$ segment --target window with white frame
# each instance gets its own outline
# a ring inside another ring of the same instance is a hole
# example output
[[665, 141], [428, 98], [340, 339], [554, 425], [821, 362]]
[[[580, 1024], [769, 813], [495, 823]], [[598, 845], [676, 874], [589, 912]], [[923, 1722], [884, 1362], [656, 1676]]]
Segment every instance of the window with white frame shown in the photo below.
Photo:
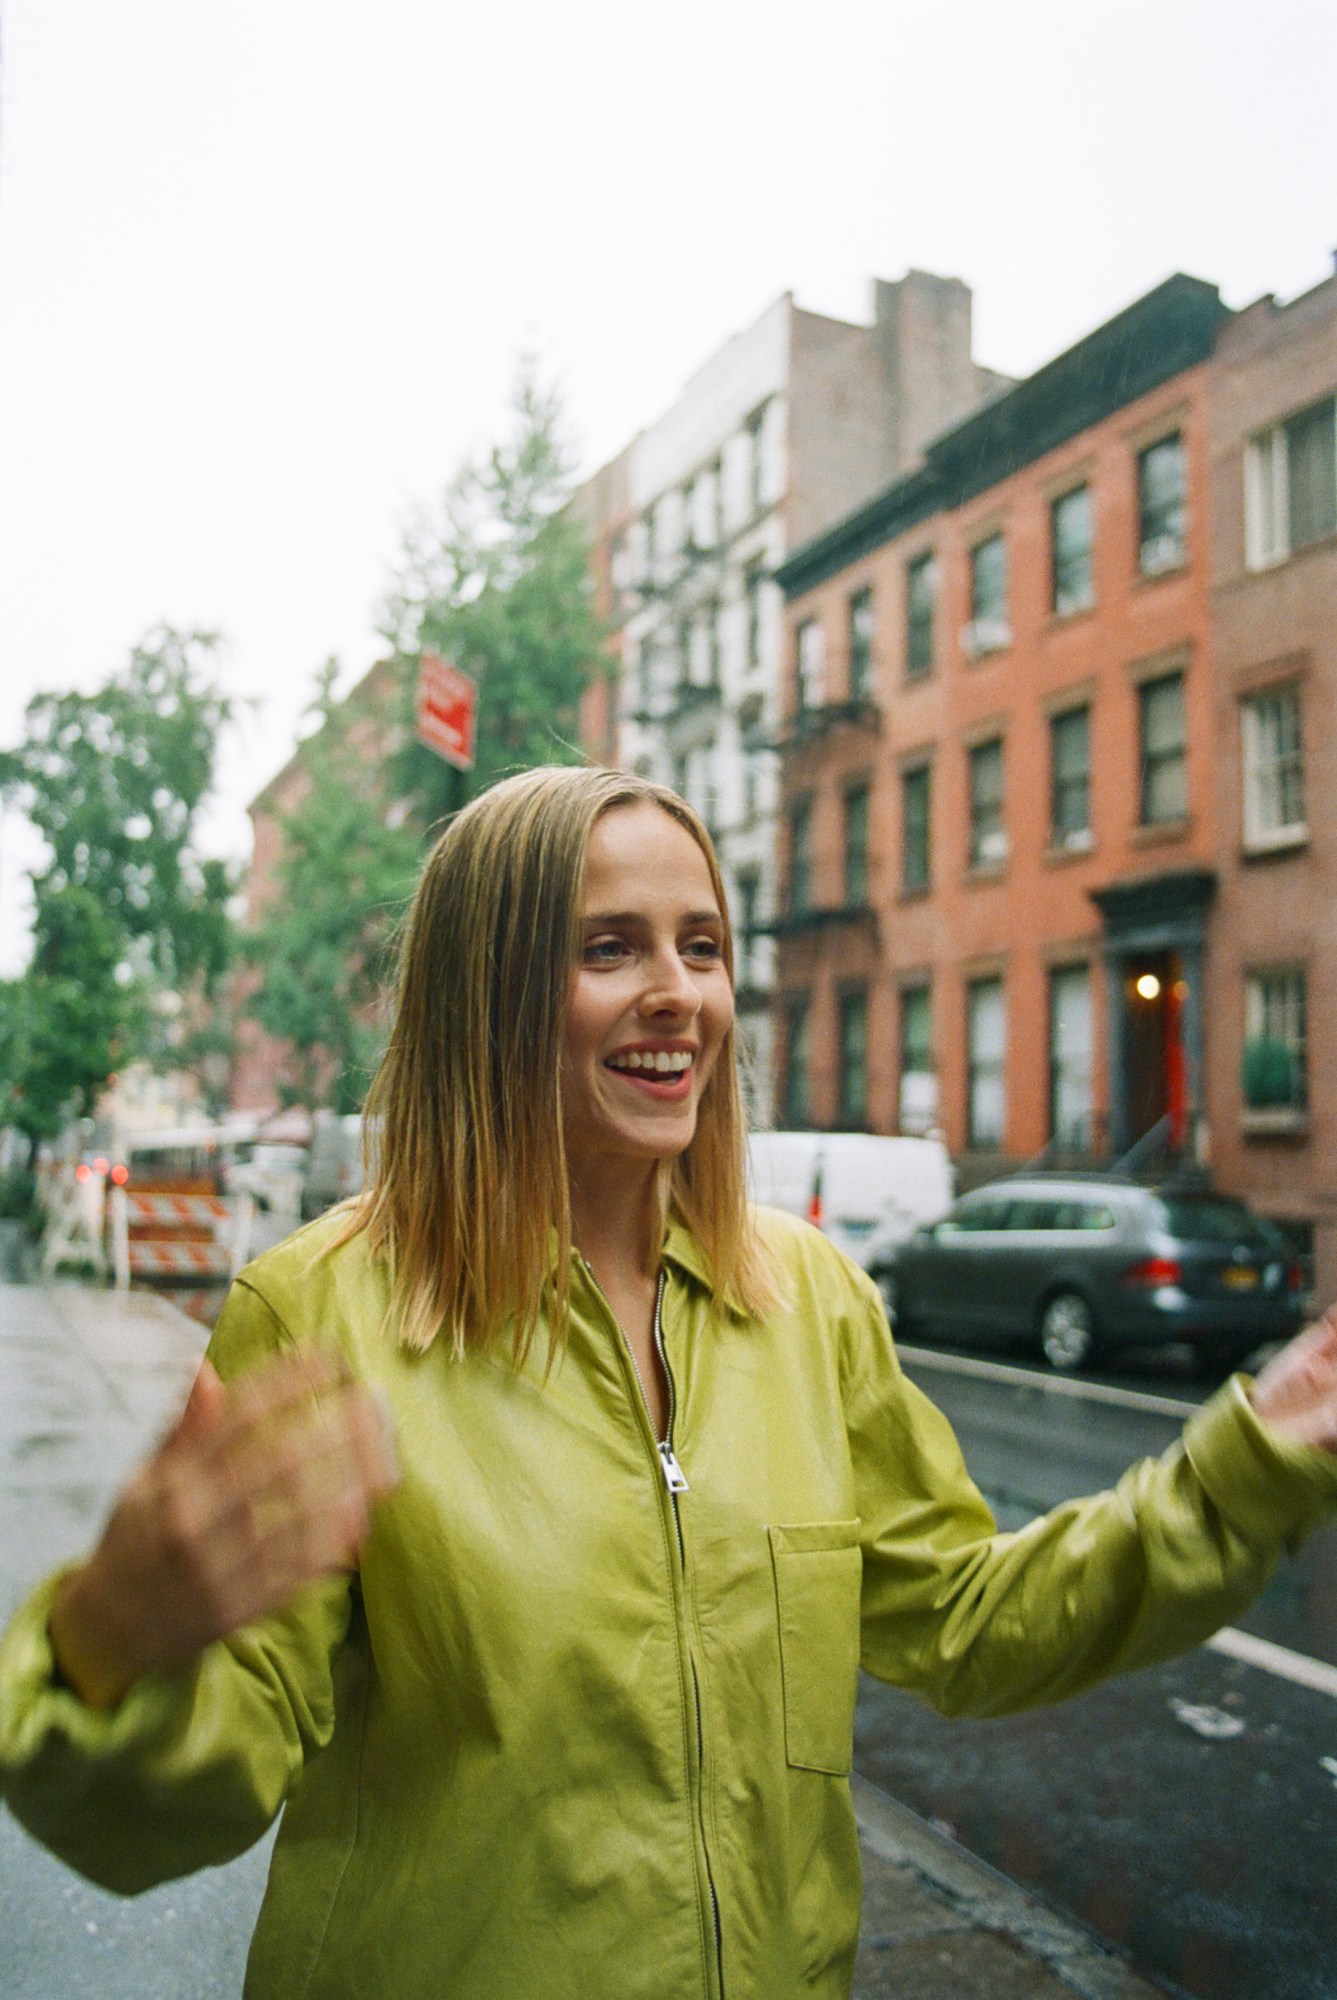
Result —
[[1067, 616], [1090, 608], [1094, 601], [1093, 558], [1093, 521], [1090, 488], [1085, 483], [1058, 497], [1051, 506], [1052, 608], [1058, 616]]
[[1244, 841], [1246, 848], [1256, 850], [1294, 843], [1305, 837], [1306, 829], [1300, 687], [1296, 682], [1264, 690], [1245, 699], [1241, 706], [1241, 728]]
[[933, 553], [928, 551], [909, 562], [906, 569], [906, 679], [917, 678], [930, 672], [933, 664], [934, 640], [934, 617], [936, 593], [936, 565]]
[[747, 490], [750, 513], [754, 516], [762, 512], [765, 495], [765, 425], [766, 407], [762, 406], [749, 418], [745, 427], [747, 450]]
[[1051, 783], [1051, 813], [1050, 842], [1052, 849], [1068, 852], [1086, 851], [1092, 844], [1090, 809], [1090, 708], [1084, 704], [1053, 715], [1050, 720]]
[[868, 995], [865, 987], [847, 989], [841, 993], [838, 1006], [839, 1068], [839, 1122], [845, 1125], [863, 1125], [868, 1117]]
[[1086, 965], [1054, 968], [1049, 975], [1050, 1132], [1052, 1139], [1062, 1147], [1081, 1150], [1090, 1148], [1093, 1110], [1093, 1047], [1091, 974]]
[[969, 863], [972, 868], [995, 867], [1007, 859], [1008, 843], [1004, 819], [1003, 780], [1003, 743], [1001, 738], [993, 738], [972, 747], [969, 753]]
[[862, 700], [872, 693], [873, 662], [874, 610], [873, 594], [870, 587], [864, 587], [850, 596], [848, 603], [848, 630], [849, 654], [848, 692], [852, 700]]
[[977, 544], [970, 552], [971, 620], [965, 636], [965, 650], [972, 657], [1009, 646], [1012, 634], [1008, 620], [1006, 542], [999, 531]]
[[1002, 1147], [1005, 1125], [1005, 1056], [1006, 1028], [1002, 978], [992, 977], [973, 981], [967, 987], [967, 1143], [973, 1147]]
[[746, 665], [750, 669], [760, 665], [762, 637], [762, 594], [764, 571], [760, 560], [747, 565], [744, 574], [744, 587], [746, 630]]
[[1301, 1111], [1307, 1104], [1306, 985], [1304, 967], [1292, 965], [1250, 971], [1246, 978], [1245, 1037], [1242, 1055], [1242, 1087], [1246, 1108], [1253, 1111]]
[[792, 1128], [798, 1129], [808, 1125], [810, 1115], [809, 1001], [806, 995], [795, 994], [787, 997], [784, 1006], [786, 1032], [783, 1101], [786, 1124]]
[[1246, 560], [1250, 568], [1263, 568], [1337, 532], [1337, 397], [1330, 395], [1252, 439], [1245, 451], [1245, 504]]
[[931, 987], [924, 983], [905, 986], [900, 993], [900, 1068], [898, 1122], [901, 1133], [925, 1135], [936, 1126], [938, 1113], [938, 1093], [932, 1046], [932, 1010]]
[[1140, 784], [1139, 820], [1144, 827], [1185, 819], [1188, 810], [1184, 681], [1182, 673], [1177, 672], [1144, 682], [1139, 686]]
[[824, 696], [825, 635], [823, 626], [818, 619], [805, 619], [798, 625], [796, 637], [797, 666], [796, 689], [796, 705], [800, 713], [818, 708], [822, 703]]
[[1182, 566], [1187, 557], [1187, 470], [1183, 436], [1178, 432], [1157, 441], [1138, 454], [1139, 550], [1138, 566], [1143, 576], [1154, 577]]

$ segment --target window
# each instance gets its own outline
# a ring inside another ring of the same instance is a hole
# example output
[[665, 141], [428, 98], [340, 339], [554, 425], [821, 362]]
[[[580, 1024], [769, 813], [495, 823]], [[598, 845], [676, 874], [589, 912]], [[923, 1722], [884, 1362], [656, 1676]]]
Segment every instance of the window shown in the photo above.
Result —
[[792, 1129], [802, 1128], [808, 1123], [810, 1115], [809, 1005], [806, 995], [788, 997], [785, 1006], [786, 1038], [783, 1100], [786, 1123]]
[[931, 861], [930, 831], [931, 767], [926, 763], [906, 769], [902, 775], [903, 838], [902, 859], [902, 887], [907, 893], [926, 890], [930, 884]]
[[1053, 969], [1049, 978], [1050, 1136], [1059, 1146], [1079, 1150], [1089, 1149], [1092, 1135], [1093, 1094], [1092, 1071], [1093, 1049], [1091, 976], [1086, 966]]
[[936, 567], [933, 554], [928, 552], [909, 562], [906, 572], [906, 677], [916, 678], [931, 671], [933, 663], [934, 633], [934, 612], [936, 592]]
[[1061, 617], [1090, 608], [1094, 601], [1093, 572], [1093, 524], [1090, 488], [1084, 484], [1056, 499], [1051, 507], [1052, 580], [1052, 609]]
[[688, 618], [678, 620], [675, 633], [676, 676], [679, 690], [692, 681], [692, 625]]
[[847, 906], [863, 905], [868, 899], [869, 869], [869, 790], [866, 784], [852, 787], [844, 794], [844, 901]]
[[805, 619], [798, 625], [796, 635], [797, 668], [796, 683], [796, 707], [799, 714], [820, 707], [824, 693], [824, 629], [817, 619]]
[[793, 807], [790, 817], [789, 903], [792, 912], [800, 914], [811, 908], [812, 892], [812, 855], [811, 850], [812, 800], [803, 800]]
[[973, 1147], [1001, 1148], [1004, 1131], [1004, 1079], [1005, 1021], [1002, 979], [994, 977], [971, 982], [967, 989], [967, 1143]]
[[747, 488], [750, 513], [754, 516], [762, 511], [764, 503], [764, 428], [765, 410], [763, 406], [750, 417], [745, 428], [748, 455]]
[[1050, 723], [1051, 779], [1051, 847], [1063, 851], [1083, 851], [1091, 846], [1090, 801], [1090, 710], [1085, 704], [1052, 716]]
[[848, 689], [850, 700], [865, 700], [872, 692], [873, 638], [873, 595], [870, 588], [864, 588], [850, 596], [848, 608], [849, 668]]
[[966, 651], [972, 657], [1005, 647], [1011, 642], [1011, 632], [1007, 616], [1007, 578], [1006, 547], [1003, 535], [997, 532], [971, 550], [971, 622], [966, 635]]
[[1242, 1062], [1242, 1083], [1245, 1106], [1252, 1110], [1302, 1110], [1307, 1102], [1306, 1017], [1306, 984], [1304, 968], [1292, 966], [1250, 972], [1246, 987], [1245, 1034]]
[[761, 606], [763, 571], [760, 561], [748, 564], [744, 574], [744, 588], [746, 608], [746, 666], [753, 669], [760, 663], [761, 643]]
[[1262, 568], [1337, 532], [1337, 398], [1330, 396], [1251, 441], [1245, 455], [1246, 560], [1251, 568]]
[[1187, 554], [1186, 463], [1182, 435], [1177, 432], [1138, 453], [1139, 537], [1139, 569], [1144, 576], [1153, 577], [1183, 565]]
[[705, 611], [706, 641], [706, 658], [709, 684], [717, 689], [720, 683], [721, 661], [721, 634], [722, 612], [718, 601], [707, 605]]
[[970, 806], [969, 861], [973, 869], [1000, 866], [1007, 858], [1008, 844], [1003, 818], [1003, 744], [1001, 738], [993, 738], [972, 748], [969, 753], [969, 802]]
[[725, 541], [725, 494], [723, 457], [715, 459], [710, 474], [710, 481], [712, 504], [712, 524], [714, 544], [719, 547]]
[[686, 789], [683, 793], [715, 838], [718, 826], [718, 800], [715, 775], [716, 765], [714, 746], [710, 744], [700, 744], [689, 750], [684, 761]]
[[694, 479], [688, 481], [682, 489], [681, 517], [682, 521], [682, 547], [687, 554], [695, 552], [698, 546], [696, 531], [697, 503], [697, 485]]
[[736, 959], [736, 983], [741, 989], [750, 986], [754, 982], [755, 935], [758, 918], [760, 880], [758, 871], [751, 869], [738, 872], [736, 880], [737, 923], [735, 929]]
[[903, 1134], [922, 1135], [935, 1129], [938, 1114], [937, 1085], [932, 1053], [931, 1014], [931, 989], [926, 983], [903, 988], [900, 997], [900, 1046], [899, 1129]]
[[1139, 689], [1140, 755], [1140, 824], [1153, 825], [1180, 820], [1188, 814], [1183, 674], [1176, 673], [1143, 683]]
[[1303, 771], [1300, 689], [1293, 684], [1257, 694], [1242, 703], [1243, 808], [1245, 845], [1252, 850], [1287, 844], [1306, 835]]
[[867, 1123], [867, 1028], [868, 1004], [866, 988], [845, 990], [840, 996], [838, 1015], [839, 1047], [839, 1122], [846, 1125]]

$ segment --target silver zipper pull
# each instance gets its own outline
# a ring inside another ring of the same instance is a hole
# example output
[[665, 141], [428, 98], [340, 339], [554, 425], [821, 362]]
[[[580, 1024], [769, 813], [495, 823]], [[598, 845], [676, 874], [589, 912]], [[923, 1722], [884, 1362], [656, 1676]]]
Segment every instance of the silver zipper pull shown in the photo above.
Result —
[[689, 1491], [689, 1485], [669, 1442], [665, 1441], [658, 1444], [658, 1450], [667, 1489], [672, 1495]]

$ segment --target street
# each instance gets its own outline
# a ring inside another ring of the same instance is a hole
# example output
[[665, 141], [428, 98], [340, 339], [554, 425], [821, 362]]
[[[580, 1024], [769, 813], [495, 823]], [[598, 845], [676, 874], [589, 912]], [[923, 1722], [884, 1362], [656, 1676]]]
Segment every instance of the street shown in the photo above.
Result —
[[[1331, 1893], [1330, 1859], [1337, 1827], [1337, 1528], [1328, 1527], [1278, 1573], [1241, 1628], [1285, 1650], [1267, 1671], [1212, 1647], [1098, 1690], [1064, 1707], [983, 1723], [943, 1722], [906, 1697], [865, 1681], [855, 1759], [863, 1774], [1010, 1876], [1031, 1886], [1127, 1951], [1140, 1969], [1209, 2000], [1332, 2000], [1337, 1993], [1337, 1900]], [[907, 1349], [907, 1370], [952, 1419], [972, 1470], [1007, 1527], [1060, 1501], [1110, 1483], [1133, 1459], [1172, 1442], [1188, 1406], [1184, 1382], [1121, 1374], [1113, 1387]], [[1308, 1660], [1325, 1687], [1296, 1683]]]

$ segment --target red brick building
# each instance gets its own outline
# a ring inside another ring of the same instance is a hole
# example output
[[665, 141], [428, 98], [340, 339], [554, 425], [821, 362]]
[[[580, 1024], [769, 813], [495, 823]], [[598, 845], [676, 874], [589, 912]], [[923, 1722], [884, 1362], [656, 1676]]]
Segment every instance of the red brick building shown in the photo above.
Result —
[[1337, 1026], [1337, 276], [1285, 306], [1265, 297], [1222, 328], [1212, 372], [1210, 452], [1214, 761], [1220, 834], [1212, 964], [1213, 1014], [1207, 1052], [1213, 1171], [1265, 1211], [1294, 1223], [1312, 1240], [1320, 1298], [1337, 1291]]
[[1013, 1159], [1121, 1154], [1143, 1134], [1205, 1153], [1210, 1115], [1206, 1050], [1215, 1001], [1208, 945], [1219, 847], [1216, 720], [1209, 642], [1209, 362], [1225, 313], [1214, 288], [1180, 275], [927, 446], [924, 463], [783, 564], [789, 653], [783, 734], [785, 903], [777, 923], [782, 1122], [893, 1131], [941, 1127], [968, 1180]]

